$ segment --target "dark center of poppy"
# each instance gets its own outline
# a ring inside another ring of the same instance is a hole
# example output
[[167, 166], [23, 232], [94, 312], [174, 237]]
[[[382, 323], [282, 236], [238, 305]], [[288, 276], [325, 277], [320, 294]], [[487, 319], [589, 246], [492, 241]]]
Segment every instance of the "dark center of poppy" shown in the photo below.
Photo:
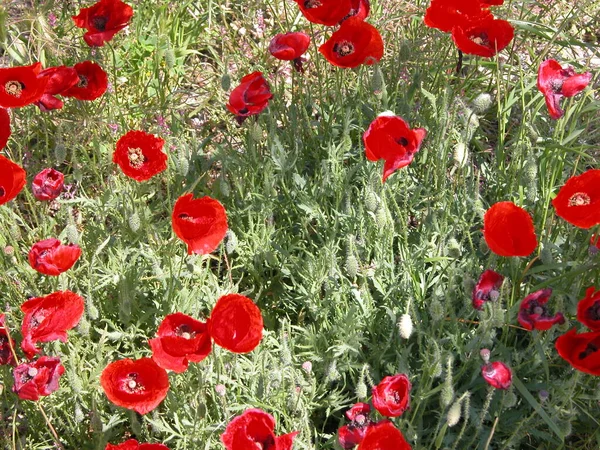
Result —
[[138, 169], [143, 165], [146, 160], [145, 156], [143, 154], [142, 150], [139, 148], [129, 148], [128, 151], [128, 158], [130, 166], [136, 169]]
[[[588, 343], [585, 350], [579, 354], [579, 359], [583, 360], [584, 359], [591, 355], [600, 349], [599, 343], [594, 341], [595, 342], [592, 342]], [[600, 340], [600, 339], [596, 339], [596, 341]]]
[[400, 397], [397, 391], [390, 391], [392, 392], [387, 392], [385, 396], [386, 402], [394, 404], [396, 404], [400, 403]]
[[556, 78], [551, 80], [550, 85], [551, 88], [554, 93], [559, 93], [561, 92], [564, 81], [563, 80], [559, 78]]
[[82, 88], [84, 88], [88, 86], [88, 78], [85, 76], [81, 74], [79, 74], [79, 81], [77, 85], [77, 87]]
[[93, 23], [94, 28], [99, 31], [105, 31], [107, 22], [108, 22], [108, 17], [104, 16], [96, 16], [91, 19], [92, 25]]
[[590, 204], [591, 202], [590, 196], [586, 193], [580, 192], [574, 194], [569, 198], [568, 202], [568, 206], [585, 206]]
[[407, 138], [403, 137], [398, 138], [400, 139], [396, 139], [396, 142], [400, 145], [405, 147], [407, 146], [409, 142]]
[[183, 324], [178, 326], [175, 330], [175, 334], [180, 337], [182, 337], [189, 340], [193, 338], [197, 335], [196, 334], [189, 325], [185, 324]]
[[348, 41], [342, 41], [338, 43], [336, 43], [333, 47], [333, 51], [339, 55], [341, 57], [347, 56], [354, 53], [355, 49], [354, 44]]
[[21, 96], [22, 92], [25, 87], [24, 84], [19, 81], [13, 80], [12, 80], [5, 83], [5, 92], [8, 94], [18, 98]]
[[589, 319], [595, 321], [600, 321], [600, 301], [596, 301], [587, 311], [586, 314]]
[[243, 108], [239, 110], [239, 114], [243, 115], [248, 113], [249, 112], [248, 108]]
[[132, 393], [138, 393], [144, 391], [144, 385], [137, 380], [139, 374], [135, 373], [129, 373], [125, 379], [124, 388], [127, 392]]
[[261, 442], [255, 442], [257, 450], [273, 450], [276, 448], [274, 436], [273, 435], [269, 435]]
[[305, 0], [304, 3], [304, 8], [307, 9], [311, 9], [320, 7], [322, 4], [320, 0]]
[[0, 186], [0, 197], [1, 197], [5, 196], [6, 192], [4, 188]]
[[471, 36], [470, 37], [471, 40], [478, 45], [484, 46], [486, 47], [490, 47], [490, 42], [488, 39], [487, 33], [483, 32], [479, 33], [479, 34]]

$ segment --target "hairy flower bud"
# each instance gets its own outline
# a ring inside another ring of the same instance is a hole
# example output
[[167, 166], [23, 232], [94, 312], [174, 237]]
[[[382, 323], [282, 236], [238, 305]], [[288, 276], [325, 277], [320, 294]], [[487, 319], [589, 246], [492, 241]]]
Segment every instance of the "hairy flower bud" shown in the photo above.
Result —
[[413, 325], [410, 314], [403, 314], [400, 319], [398, 323], [398, 327], [401, 338], [407, 339], [411, 336], [413, 329]]
[[447, 424], [450, 428], [451, 427], [455, 426], [459, 421], [461, 417], [461, 400], [459, 399], [454, 402], [450, 408], [447, 414]]

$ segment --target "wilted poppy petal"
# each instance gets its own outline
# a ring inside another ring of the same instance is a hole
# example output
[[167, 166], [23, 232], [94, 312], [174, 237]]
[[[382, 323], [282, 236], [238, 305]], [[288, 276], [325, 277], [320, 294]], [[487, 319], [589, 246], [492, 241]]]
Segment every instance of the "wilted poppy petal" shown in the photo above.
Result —
[[34, 178], [32, 182], [32, 191], [35, 198], [41, 201], [51, 201], [59, 197], [64, 187], [64, 175], [60, 172], [52, 168], [47, 168], [38, 173]]
[[46, 396], [59, 389], [59, 379], [65, 370], [58, 357], [51, 357], [43, 356], [33, 362], [20, 364], [13, 371], [14, 380], [13, 391], [22, 399], [36, 401], [42, 396]]
[[525, 328], [529, 330], [535, 329], [544, 331], [549, 329], [555, 324], [561, 324], [565, 323], [565, 319], [561, 311], [552, 316], [546, 305], [552, 292], [552, 289], [546, 288], [530, 294], [524, 298], [520, 306], [518, 317], [519, 323]]

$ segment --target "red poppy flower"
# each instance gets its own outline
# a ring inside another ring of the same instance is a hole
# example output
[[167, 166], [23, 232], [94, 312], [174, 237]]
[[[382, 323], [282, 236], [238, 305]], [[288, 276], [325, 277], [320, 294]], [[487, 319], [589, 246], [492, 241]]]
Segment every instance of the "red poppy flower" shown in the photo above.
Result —
[[72, 67], [60, 66], [58, 67], [51, 67], [40, 72], [39, 77], [48, 77], [48, 82], [42, 96], [35, 104], [43, 111], [46, 111], [63, 108], [64, 103], [60, 100], [54, 96], [60, 94], [79, 83], [79, 77], [76, 70]]
[[59, 389], [59, 379], [65, 370], [58, 357], [51, 357], [43, 356], [33, 362], [20, 364], [13, 371], [14, 380], [13, 391], [18, 395], [20, 399], [36, 401], [42, 396], [47, 396]]
[[11, 134], [10, 121], [10, 117], [7, 110], [3, 108], [0, 108], [0, 149], [3, 149], [6, 145]]
[[236, 353], [247, 353], [253, 350], [259, 344], [262, 339], [263, 325], [263, 318], [260, 310], [252, 300], [242, 295], [236, 294], [228, 294], [219, 298], [212, 311], [208, 323], [209, 333], [216, 344], [226, 349]]
[[14, 340], [9, 337], [5, 324], [5, 315], [0, 313], [0, 365], [7, 365], [12, 364], [15, 362], [12, 350], [10, 350], [15, 348], [15, 344]]
[[294, 63], [294, 67], [298, 72], [303, 72], [303, 66], [302, 68], [303, 59], [301, 56], [306, 52], [310, 44], [310, 38], [307, 34], [300, 32], [290, 32], [283, 34], [277, 34], [270, 42], [268, 50], [275, 58], [282, 60], [292, 60]]
[[560, 107], [560, 100], [564, 97], [572, 97], [581, 92], [590, 83], [592, 76], [591, 72], [576, 74], [573, 68], [569, 67], [565, 69], [555, 60], [552, 59], [542, 62], [539, 68], [537, 84], [538, 88], [544, 96], [551, 118], [558, 119], [564, 115], [564, 111]]
[[76, 26], [88, 30], [84, 35], [84, 39], [87, 44], [92, 47], [100, 47], [113, 38], [115, 34], [127, 26], [133, 14], [133, 10], [131, 7], [120, 0], [101, 0], [90, 7], [81, 9], [78, 15], [72, 17]]
[[411, 163], [415, 155], [419, 150], [422, 142], [426, 135], [426, 130], [421, 128], [411, 129], [406, 121], [400, 117], [393, 115], [393, 113], [383, 113], [376, 118], [369, 126], [363, 136], [363, 140], [365, 147], [366, 157], [371, 161], [377, 161], [382, 159], [385, 161], [384, 165], [383, 182], [395, 171], [400, 168], [404, 167]]
[[206, 323], [201, 322], [181, 313], [166, 315], [158, 329], [158, 337], [149, 341], [153, 354], [152, 358], [158, 365], [167, 370], [172, 370], [178, 373], [184, 372], [188, 366], [188, 362], [201, 362], [210, 352], [212, 347], [211, 338], [208, 332]]
[[503, 5], [504, 1], [505, 0], [480, 0], [481, 5], [483, 8], [487, 8], [491, 6], [498, 6]]
[[82, 100], [86, 100], [90, 101], [98, 98], [106, 92], [108, 85], [108, 76], [101, 66], [91, 61], [85, 61], [77, 64], [73, 67], [76, 71], [80, 81], [75, 85], [60, 94], [66, 97], [73, 97]]
[[295, 0], [306, 19], [313, 23], [331, 26], [337, 25], [341, 21], [350, 13], [353, 5], [353, 0]]
[[165, 142], [162, 138], [141, 131], [129, 131], [118, 140], [113, 156], [113, 162], [120, 166], [124, 174], [137, 181], [144, 181], [163, 171], [167, 168], [167, 155], [161, 151]]
[[366, 433], [367, 429], [372, 423], [369, 417], [371, 409], [369, 405], [365, 403], [355, 403], [345, 414], [347, 418], [351, 421], [348, 425], [344, 425], [338, 429], [338, 440], [341, 446], [345, 449], [352, 449], [357, 445], [361, 443]]
[[497, 361], [495, 362], [485, 364], [481, 369], [482, 375], [487, 383], [497, 389], [508, 389], [512, 382], [512, 372], [508, 366], [502, 362]]
[[50, 238], [35, 243], [32, 247], [28, 256], [30, 266], [37, 271], [45, 275], [56, 276], [70, 269], [75, 263], [81, 255], [81, 249], [78, 245], [74, 244], [63, 245], [58, 239]]
[[518, 317], [519, 323], [525, 328], [530, 331], [534, 329], [541, 330], [549, 330], [555, 324], [562, 324], [566, 322], [564, 316], [560, 311], [553, 316], [548, 310], [546, 304], [550, 297], [553, 289], [547, 288], [537, 291], [525, 297], [520, 306]]
[[224, 237], [227, 231], [227, 216], [224, 208], [219, 201], [207, 196], [196, 199], [193, 199], [193, 194], [189, 193], [178, 198], [174, 206], [172, 217], [172, 226], [176, 235], [188, 245], [188, 254], [198, 253], [203, 254], [208, 254], [215, 250]]
[[52, 168], [47, 168], [38, 173], [34, 178], [32, 184], [32, 190], [35, 198], [41, 201], [50, 201], [59, 197], [64, 187], [64, 175], [60, 172]]
[[43, 66], [39, 62], [29, 66], [25, 66], [9, 68], [0, 68], [0, 107], [7, 108], [13, 108], [26, 106], [39, 100], [43, 94], [48, 81], [47, 77], [38, 77]]
[[586, 294], [585, 298], [579, 301], [577, 307], [577, 320], [584, 325], [593, 331], [600, 331], [600, 290], [596, 291], [594, 287], [590, 287], [586, 290]]
[[169, 448], [162, 444], [138, 443], [138, 441], [134, 439], [130, 439], [122, 444], [115, 445], [108, 443], [104, 450], [169, 450]]
[[492, 301], [496, 301], [500, 295], [499, 291], [505, 277], [492, 270], [488, 269], [482, 273], [472, 293], [472, 304], [475, 309], [482, 310], [484, 302]]
[[7, 158], [0, 154], [0, 205], [4, 204], [15, 198], [22, 189], [26, 182], [25, 178], [26, 174], [23, 168], [22, 168]]
[[401, 432], [387, 419], [376, 424], [369, 426], [363, 440], [359, 445], [357, 450], [411, 450], [411, 447], [405, 439]]
[[116, 361], [108, 365], [103, 371], [100, 378], [100, 382], [109, 400], [118, 406], [134, 410], [140, 414], [145, 414], [156, 408], [166, 396], [169, 388], [169, 379], [166, 371], [155, 363], [152, 358], [142, 358], [138, 360], [125, 359]]
[[600, 331], [596, 331], [577, 334], [575, 329], [571, 329], [556, 340], [555, 346], [560, 356], [572, 365], [576, 369], [595, 376], [600, 376]]
[[575, 226], [587, 229], [595, 225], [600, 224], [600, 169], [591, 169], [579, 175], [569, 178], [565, 184], [559, 191], [552, 203], [558, 216]]
[[361, 19], [357, 17], [351, 17], [342, 23], [340, 27], [324, 44], [319, 47], [319, 51], [333, 65], [344, 68], [353, 68], [363, 64], [371, 65], [377, 62], [382, 58], [384, 49], [383, 41], [380, 34], [376, 28]]
[[352, 17], [356, 17], [363, 20], [367, 18], [370, 12], [370, 4], [369, 0], [351, 0], [351, 10], [346, 18]]
[[511, 24], [507, 21], [490, 17], [484, 20], [478, 21], [462, 26], [457, 26], [452, 29], [452, 38], [456, 45], [463, 53], [487, 57], [491, 57], [506, 47], [512, 40], [514, 36], [514, 29]]
[[241, 124], [245, 118], [251, 115], [257, 115], [268, 106], [269, 100], [273, 97], [269, 85], [264, 78], [262, 72], [257, 71], [245, 76], [241, 80], [240, 85], [233, 89], [229, 97], [229, 101], [226, 106], [229, 111], [236, 115], [236, 120]]
[[411, 384], [408, 378], [405, 374], [397, 374], [397, 375], [385, 377], [377, 386], [373, 387], [372, 394], [372, 403], [376, 410], [381, 414], [388, 417], [397, 417], [401, 415], [409, 408]]
[[487, 10], [482, 8], [479, 0], [433, 0], [425, 13], [424, 20], [425, 24], [429, 27], [438, 29], [444, 32], [451, 32], [454, 27], [466, 27], [470, 24], [492, 17], [492, 14]]
[[491, 251], [501, 256], [527, 256], [533, 252], [537, 246], [537, 241], [532, 218], [525, 210], [508, 201], [495, 203], [487, 210], [484, 216], [484, 226], [483, 233], [486, 242]]
[[275, 450], [292, 450], [293, 439], [299, 432], [294, 432], [280, 436], [275, 436], [274, 432], [275, 426], [275, 420], [271, 415], [257, 408], [252, 408], [245, 411], [239, 416], [235, 417], [227, 426], [225, 431], [221, 436], [221, 440], [227, 450], [255, 449], [255, 448]]

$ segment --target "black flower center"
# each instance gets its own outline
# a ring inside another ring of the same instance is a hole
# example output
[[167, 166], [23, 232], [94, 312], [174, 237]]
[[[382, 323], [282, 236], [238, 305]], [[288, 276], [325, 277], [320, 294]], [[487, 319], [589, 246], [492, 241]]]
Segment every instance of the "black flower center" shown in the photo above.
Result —
[[304, 8], [309, 9], [317, 8], [321, 6], [322, 4], [320, 0], [305, 0], [304, 3]]
[[568, 201], [568, 206], [586, 206], [590, 204], [591, 200], [590, 196], [586, 193], [581, 192], [577, 192], [570, 197]]
[[13, 80], [12, 80], [5, 83], [5, 92], [8, 94], [18, 98], [20, 97], [25, 87], [25, 85], [19, 81]]
[[95, 28], [99, 31], [105, 31], [107, 22], [108, 22], [108, 17], [106, 16], [95, 16], [97, 17], [93, 17], [91, 21], [94, 27]]
[[400, 139], [396, 139], [396, 142], [400, 145], [405, 147], [407, 146], [409, 142], [407, 138], [403, 137], [398, 138]]
[[143, 165], [146, 160], [145, 156], [140, 148], [128, 148], [128, 158], [130, 166], [135, 169], [139, 169]]
[[599, 321], [600, 319], [600, 301], [596, 301], [587, 311], [586, 314], [589, 319], [595, 321]]
[[336, 43], [333, 47], [333, 51], [339, 55], [341, 57], [347, 56], [354, 53], [355, 49], [354, 44], [348, 41], [342, 41], [338, 43]]
[[4, 188], [0, 186], [0, 197], [1, 197], [5, 196], [6, 192]]
[[592, 343], [588, 343], [585, 350], [579, 354], [579, 359], [583, 360], [584, 359], [591, 355], [600, 349], [594, 342], [590, 342]]
[[77, 87], [82, 88], [84, 88], [88, 86], [88, 78], [85, 76], [81, 74], [79, 74], [79, 81], [77, 85]]
[[563, 84], [563, 80], [559, 78], [554, 78], [556, 79], [552, 79], [550, 83], [552, 91], [555, 93], [560, 93], [562, 89]]
[[239, 114], [247, 114], [249, 112], [248, 108], [243, 108], [239, 110]]

